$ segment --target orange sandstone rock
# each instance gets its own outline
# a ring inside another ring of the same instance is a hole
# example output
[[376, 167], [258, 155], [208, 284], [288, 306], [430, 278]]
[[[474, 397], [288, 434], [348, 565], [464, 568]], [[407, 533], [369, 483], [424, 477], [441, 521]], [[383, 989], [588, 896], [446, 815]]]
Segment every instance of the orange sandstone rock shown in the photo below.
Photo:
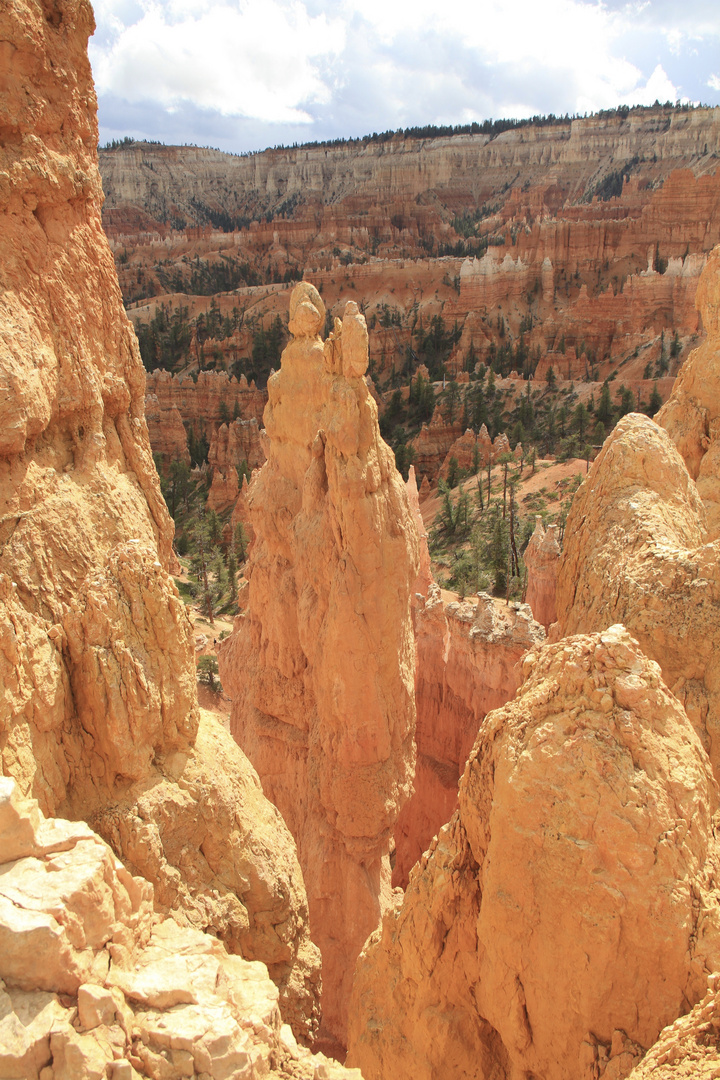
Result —
[[555, 598], [560, 555], [560, 548], [557, 538], [557, 526], [551, 525], [545, 530], [541, 517], [536, 515], [536, 526], [523, 556], [528, 572], [526, 601], [531, 607], [534, 617], [547, 629], [556, 619], [556, 605]]
[[556, 594], [558, 621], [551, 636], [601, 630], [615, 622], [622, 622], [638, 640], [645, 654], [659, 663], [665, 680], [682, 704], [709, 754], [717, 777], [720, 773], [720, 657], [715, 643], [720, 639], [720, 541], [706, 544], [705, 511], [696, 487], [668, 434], [645, 416], [631, 414], [623, 418], [606, 441], [574, 499], [566, 526]]
[[114, 265], [99, 219], [102, 193], [97, 165], [97, 120], [86, 42], [95, 25], [87, 0], [18, 0], [0, 11], [3, 64], [0, 127], [8, 135], [0, 147], [0, 773], [15, 780], [23, 796], [36, 797], [44, 813], [91, 819], [112, 841], [116, 852], [155, 885], [158, 907], [199, 928], [212, 929], [234, 949], [269, 963], [298, 1034], [311, 1037], [317, 1022], [319, 958], [309, 939], [306, 897], [292, 839], [275, 811], [261, 796], [256, 775], [241, 751], [211, 718], [199, 723], [191, 626], [171, 576], [173, 525], [161, 496], [144, 418], [145, 378], [135, 337], [123, 310]]
[[141, 1075], [178, 1080], [184, 1076], [263, 1076], [360, 1080], [335, 1063], [298, 1047], [278, 1008], [278, 991], [264, 965], [229, 953], [217, 938], [153, 914], [153, 886], [128, 873], [106, 844], [84, 823], [43, 817], [35, 801], [22, 799], [12, 779], [0, 776], [0, 1072], [29, 1080], [99, 1080], [105, 1076], [133, 1080]]
[[146, 395], [146, 418], [150, 442], [154, 456], [160, 459], [159, 464], [161, 471], [166, 472], [173, 461], [181, 461], [189, 466], [191, 462], [186, 431], [180, 412], [175, 406], [165, 411], [161, 410], [156, 395], [150, 393]]
[[718, 996], [719, 975], [715, 973], [709, 977], [709, 990], [687, 1015], [680, 1017], [662, 1031], [656, 1043], [630, 1075], [628, 1080], [715, 1080], [720, 1074], [720, 1000]]
[[711, 823], [719, 795], [706, 755], [681, 706], [624, 628], [615, 626], [599, 634], [572, 637], [530, 653], [524, 662], [526, 678], [515, 700], [486, 717], [460, 783], [459, 809], [414, 870], [402, 905], [387, 915], [358, 960], [350, 1014], [348, 1062], [361, 1068], [366, 1079], [395, 1078], [534, 1076], [549, 1080], [590, 1080], [625, 1077], [664, 1026], [704, 994], [708, 974], [720, 962], [720, 921], [714, 884], [719, 854]]
[[699, 493], [706, 507], [709, 539], [720, 538], [720, 248], [715, 248], [703, 271], [697, 289], [696, 304], [702, 315], [706, 337], [700, 347], [691, 353], [679, 373], [669, 399], [657, 415], [656, 420], [669, 434], [683, 458], [690, 474], [696, 482]]
[[414, 466], [410, 464], [406, 486], [409, 504], [417, 527], [419, 543], [419, 568], [413, 591], [416, 596], [427, 597], [429, 589], [433, 581], [427, 534], [426, 528], [419, 507], [419, 495]]
[[290, 307], [291, 342], [283, 353], [281, 370], [271, 377], [264, 420], [269, 438], [269, 458], [251, 485], [249, 499], [255, 534], [249, 565], [249, 606], [236, 631], [220, 648], [221, 680], [233, 697], [232, 731], [259, 771], [265, 792], [279, 807], [297, 842], [310, 903], [312, 935], [323, 955], [323, 1017], [329, 1033], [343, 1042], [354, 961], [367, 935], [379, 924], [383, 888], [389, 884], [388, 846], [399, 809], [409, 794], [414, 766], [414, 649], [409, 600], [418, 570], [417, 533], [404, 484], [379, 433], [376, 406], [362, 376], [367, 362], [367, 330], [354, 302], [323, 346], [318, 334], [326, 316], [320, 294], [306, 281], [293, 290]]
[[[478, 438], [469, 427], [463, 435], [456, 439], [448, 451], [442, 464], [438, 475], [446, 481], [450, 470], [450, 460], [454, 457], [458, 468], [466, 473], [471, 473], [477, 470], [482, 461], [478, 445]], [[474, 470], [475, 458], [477, 459], [477, 465]]]
[[413, 459], [417, 473], [422, 476], [424, 480], [427, 476], [434, 480], [451, 447], [462, 435], [462, 426], [460, 422], [452, 424], [446, 423], [438, 406], [436, 406], [433, 416], [429, 424], [423, 424], [420, 431], [411, 442], [414, 453]]
[[229, 424], [223, 424], [212, 434], [208, 455], [208, 463], [212, 470], [212, 481], [207, 502], [208, 508], [219, 512], [235, 505], [240, 491], [237, 469], [243, 463], [251, 469], [258, 467], [263, 463], [266, 457], [262, 439], [262, 432], [255, 417], [249, 420], [237, 420]]

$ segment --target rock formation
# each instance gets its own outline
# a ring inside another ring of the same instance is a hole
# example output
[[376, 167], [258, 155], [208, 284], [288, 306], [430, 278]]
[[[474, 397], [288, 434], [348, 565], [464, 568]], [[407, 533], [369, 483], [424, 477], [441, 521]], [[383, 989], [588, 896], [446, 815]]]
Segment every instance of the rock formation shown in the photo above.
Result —
[[720, 246], [713, 252], [703, 272], [697, 290], [696, 303], [702, 315], [706, 336], [702, 343], [686, 360], [678, 376], [670, 398], [655, 419], [669, 434], [682, 456], [706, 508], [709, 539], [720, 539]]
[[[716, 109], [634, 108], [629, 115], [597, 116], [549, 125], [529, 124], [515, 130], [418, 139], [398, 135], [388, 140], [272, 150], [242, 158], [206, 149], [135, 144], [100, 153], [107, 196], [103, 217], [115, 250], [126, 300], [148, 299], [147, 306], [133, 304], [131, 318], [147, 322], [160, 303], [177, 304], [177, 294], [159, 300], [170, 275], [190, 290], [189, 251], [212, 273], [220, 259], [262, 283], [216, 296], [223, 316], [239, 306], [229, 337], [204, 341], [208, 355], [226, 366], [249, 354], [253, 343], [248, 321], [284, 310], [283, 285], [267, 283], [268, 277], [295, 281], [307, 270], [332, 310], [353, 286], [364, 299], [369, 320], [374, 374], [381, 382], [403, 369], [417, 328], [425, 335], [439, 315], [456, 340], [447, 362], [448, 371], [490, 361], [490, 354], [521, 333], [541, 381], [551, 366], [557, 379], [613, 376], [621, 362], [623, 382], [639, 380], [648, 362], [651, 343], [678, 330], [683, 348], [700, 328], [694, 300], [703, 261], [720, 238], [720, 123]], [[207, 311], [207, 299], [183, 295], [193, 318]], [[429, 245], [465, 251], [466, 256], [427, 257]], [[646, 400], [653, 388], [650, 380], [642, 389]]]
[[629, 1076], [628, 1080], [710, 1080], [720, 1075], [720, 1001], [718, 997], [719, 974], [715, 973], [709, 977], [709, 988], [703, 999], [695, 1005], [689, 1014], [680, 1017], [662, 1031], [657, 1041], [640, 1063]]
[[[419, 228], [432, 229], [439, 240], [442, 206], [458, 209], [506, 192], [508, 175], [517, 177], [493, 223], [501, 230], [506, 220], [533, 214], [536, 233], [514, 238], [523, 253], [537, 245], [537, 229], [544, 223], [549, 238], [538, 257], [537, 274], [541, 275], [545, 257], [556, 255], [566, 239], [552, 218], [567, 200], [575, 218], [610, 219], [603, 232], [610, 232], [618, 219], [623, 232], [631, 232], [654, 191], [634, 189], [630, 222], [605, 200], [578, 206], [578, 196], [589, 192], [598, 175], [605, 176], [618, 160], [641, 159], [663, 195], [662, 180], [689, 163], [697, 173], [714, 172], [713, 152], [720, 152], [720, 122], [713, 107], [687, 111], [660, 109], [635, 109], [630, 116], [588, 117], [551, 125], [536, 125], [497, 134], [479, 133], [453, 137], [411, 138], [275, 149], [241, 157], [206, 148], [161, 146], [139, 143], [100, 153], [106, 197], [105, 221], [111, 236], [123, 235], [138, 228], [161, 235], [170, 231], [162, 212], [170, 205], [192, 225], [206, 225], [211, 219], [207, 211], [223, 211], [229, 217], [255, 217], [248, 230], [258, 247], [262, 241], [289, 249], [334, 241], [344, 246], [375, 236], [383, 241], [403, 233], [421, 249]], [[672, 194], [676, 220], [683, 221], [693, 200], [687, 184], [679, 183]], [[676, 222], [666, 213], [654, 212], [652, 224], [663, 239], [672, 235]], [[584, 241], [601, 249], [607, 238], [586, 226]], [[282, 208], [286, 216], [263, 220], [264, 211]], [[437, 193], [438, 208], [421, 198], [430, 190]], [[706, 224], [714, 203], [704, 205]], [[288, 208], [288, 195], [295, 196], [296, 207]]]
[[363, 378], [367, 362], [366, 322], [351, 301], [324, 346], [318, 335], [326, 317], [323, 302], [314, 287], [304, 282], [293, 291], [290, 307], [291, 342], [283, 353], [281, 370], [268, 381], [269, 399], [264, 418], [269, 440], [268, 460], [250, 487], [250, 503], [255, 535], [247, 574], [250, 580], [247, 616], [238, 616], [238, 630], [220, 649], [221, 678], [233, 699], [232, 731], [259, 771], [266, 794], [278, 805], [296, 840], [308, 891], [312, 934], [323, 956], [323, 1019], [329, 1032], [343, 1043], [354, 961], [366, 937], [379, 923], [383, 890], [389, 885], [388, 847], [399, 809], [409, 794], [414, 768], [414, 649], [409, 600], [418, 569], [417, 534], [405, 489], [390, 450], [378, 434], [377, 409]]
[[[244, 476], [242, 485], [233, 509], [231, 520], [231, 532], [233, 535], [237, 524], [242, 523], [248, 541], [252, 540], [254, 536], [254, 530], [250, 513], [249, 498], [249, 494], [250, 486], [248, 482], [247, 476]], [[253, 478], [256, 474], [257, 473], [253, 473]]]
[[110, 252], [101, 228], [95, 99], [86, 49], [94, 18], [87, 0], [18, 0], [0, 14], [4, 62], [0, 125], [4, 133], [0, 154], [0, 773], [15, 779], [23, 795], [36, 797], [44, 813], [89, 819], [113, 842], [117, 854], [155, 885], [158, 907], [194, 927], [211, 930], [248, 958], [266, 960], [278, 982], [287, 1016], [301, 1036], [311, 1037], [317, 1018], [319, 958], [309, 939], [304, 887], [291, 838], [274, 809], [262, 799], [256, 776], [244, 755], [211, 719], [201, 721], [197, 703], [191, 626], [171, 576], [173, 527], [160, 492], [144, 419], [145, 379], [135, 337], [125, 315]]
[[557, 526], [551, 525], [545, 530], [541, 515], [537, 515], [535, 528], [523, 556], [528, 573], [526, 600], [532, 610], [534, 618], [547, 629], [556, 619], [556, 592], [560, 553], [560, 548], [557, 538]]
[[415, 611], [416, 653], [417, 759], [413, 795], [400, 814], [395, 831], [396, 854], [392, 883], [405, 888], [410, 870], [457, 807], [458, 782], [484, 716], [513, 697], [521, 678], [520, 660], [526, 651], [544, 640], [543, 630], [532, 618], [528, 605], [508, 605], [485, 594], [462, 602], [444, 602], [437, 584], [431, 584], [425, 601], [417, 604]]
[[424, 600], [427, 596], [433, 580], [427, 533], [419, 506], [419, 495], [414, 466], [410, 464], [408, 472], [408, 480], [406, 484], [409, 505], [416, 524], [419, 542], [419, 571], [413, 589], [413, 593], [416, 598], [419, 596]]
[[709, 754], [716, 776], [720, 776], [720, 657], [715, 643], [720, 639], [720, 541], [706, 544], [705, 511], [696, 487], [667, 433], [644, 415], [631, 414], [623, 418], [606, 441], [583, 485], [578, 489], [567, 520], [556, 594], [558, 620], [552, 636], [599, 631], [616, 622], [622, 622], [638, 640], [645, 654], [659, 663], [665, 680], [682, 704]]
[[482, 463], [481, 451], [478, 442], [478, 438], [473, 430], [468, 428], [463, 435], [456, 439], [449, 449], [443, 461], [438, 474], [442, 479], [447, 480], [450, 470], [453, 457], [457, 468], [468, 474], [475, 473]]
[[249, 420], [237, 420], [229, 424], [223, 424], [212, 434], [208, 456], [208, 463], [212, 470], [212, 481], [207, 503], [209, 509], [213, 509], [220, 512], [234, 506], [238, 498], [240, 488], [237, 468], [243, 464], [251, 469], [261, 466], [265, 459], [265, 453], [262, 442], [261, 430], [255, 417]]
[[187, 433], [179, 410], [174, 406], [168, 410], [161, 410], [157, 398], [154, 394], [146, 394], [146, 420], [152, 450], [161, 471], [167, 473], [172, 462], [180, 461], [189, 466], [191, 462]]
[[228, 1077], [349, 1078], [353, 1075], [334, 1063], [298, 1047], [289, 1028], [282, 1026], [277, 990], [264, 965], [230, 954], [216, 938], [153, 913], [153, 886], [129, 873], [87, 824], [43, 817], [36, 802], [21, 797], [13, 779], [0, 777], [0, 1075], [35, 1080], [139, 1080], [140, 1075], [168, 1080], [199, 1076]]
[[192, 428], [197, 438], [204, 436], [211, 446], [219, 428], [225, 423], [232, 429], [237, 421], [255, 422], [259, 426], [237, 429], [229, 438], [228, 452], [242, 451], [251, 468], [262, 463], [257, 434], [267, 396], [266, 392], [257, 389], [254, 382], [249, 383], [243, 374], [239, 380], [225, 372], [201, 371], [195, 381], [190, 375], [176, 376], [162, 370], [156, 370], [147, 375], [146, 412], [149, 435], [153, 453], [161, 456], [165, 465], [177, 458], [189, 461], [187, 429]]
[[599, 634], [572, 637], [528, 654], [524, 662], [526, 677], [514, 701], [486, 716], [460, 783], [459, 809], [414, 870], [401, 907], [388, 914], [359, 957], [350, 1012], [348, 1062], [360, 1067], [366, 1080], [444, 1077], [506, 1078], [531, 1075], [548, 1080], [590, 1080], [625, 1077], [666, 1024], [704, 995], [708, 974], [720, 964], [720, 922], [715, 884], [720, 854], [711, 823], [719, 795], [706, 755], [681, 706], [625, 629], [616, 625]]
[[434, 481], [451, 448], [463, 436], [462, 423], [447, 424], [439, 407], [436, 407], [430, 423], [423, 423], [420, 431], [411, 441], [414, 463], [417, 474], [424, 478], [428, 476]]

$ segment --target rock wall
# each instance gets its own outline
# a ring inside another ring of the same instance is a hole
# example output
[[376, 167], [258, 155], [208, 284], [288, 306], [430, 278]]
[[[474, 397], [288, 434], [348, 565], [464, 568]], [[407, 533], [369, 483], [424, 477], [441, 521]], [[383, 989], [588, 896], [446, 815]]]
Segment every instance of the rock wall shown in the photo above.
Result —
[[361, 1076], [299, 1048], [289, 1028], [282, 1025], [277, 988], [269, 979], [265, 965], [230, 954], [218, 939], [153, 914], [153, 888], [146, 880], [131, 875], [87, 824], [43, 817], [36, 802], [22, 799], [13, 780], [0, 777], [0, 1072], [29, 1080], [138, 1080], [142, 1076], [179, 1080], [184, 1077], [285, 1077], [312, 1080], [319, 1075], [339, 1080]]
[[682, 703], [711, 759], [716, 775], [720, 775], [720, 741], [717, 734], [720, 717], [720, 658], [715, 644], [720, 638], [720, 542], [707, 543], [705, 511], [696, 487], [667, 432], [643, 415], [631, 414], [622, 419], [606, 441], [574, 499], [566, 526], [557, 586], [557, 623], [552, 636], [602, 630], [615, 622], [622, 622], [638, 640], [645, 654], [660, 665], [665, 681]]
[[312, 934], [323, 956], [323, 1020], [330, 1035], [344, 1043], [348, 1000], [354, 962], [367, 935], [379, 924], [382, 894], [389, 888], [389, 843], [398, 812], [409, 794], [414, 768], [414, 649], [409, 600], [418, 569], [417, 534], [404, 485], [395, 468], [392, 452], [378, 435], [377, 408], [362, 376], [367, 366], [367, 329], [353, 302], [324, 345], [317, 335], [326, 318], [322, 299], [307, 282], [293, 290], [289, 325], [294, 338], [283, 353], [281, 370], [270, 379], [265, 424], [269, 438], [268, 459], [248, 491], [255, 536], [248, 565], [249, 604], [234, 633], [219, 650], [222, 684], [233, 698], [232, 731], [257, 768], [266, 793], [280, 809], [295, 838], [308, 889]]
[[416, 658], [417, 758], [413, 795], [400, 813], [395, 831], [396, 853], [392, 884], [406, 888], [410, 870], [457, 807], [458, 782], [485, 715], [513, 697], [521, 678], [520, 660], [526, 651], [544, 640], [542, 628], [534, 621], [527, 605], [508, 605], [485, 594], [461, 603], [443, 601], [438, 585], [431, 583], [425, 602], [415, 605]]
[[706, 334], [701, 346], [691, 353], [678, 375], [671, 396], [656, 417], [657, 422], [667, 431], [683, 458], [691, 476], [695, 481], [706, 510], [709, 539], [720, 538], [720, 247], [714, 249], [700, 280], [696, 300]]
[[720, 1043], [717, 1036], [720, 1025], [720, 1002], [718, 998], [718, 974], [714, 973], [709, 980], [709, 988], [703, 999], [695, 1005], [690, 1012], [665, 1028], [652, 1048], [630, 1075], [629, 1080], [689, 1080], [711, 1080], [720, 1071]]
[[358, 962], [350, 1012], [348, 1063], [359, 1066], [367, 1080], [444, 1077], [509, 1078], [530, 1075], [549, 1080], [621, 1080], [657, 1038], [662, 1027], [704, 996], [708, 973], [720, 963], [720, 929], [715, 882], [720, 854], [711, 823], [719, 796], [708, 759], [681, 706], [625, 629], [616, 625], [596, 635], [571, 637], [528, 654], [524, 662], [525, 679], [514, 701], [486, 716], [460, 782], [459, 809], [413, 871], [404, 899], [370, 938]]
[[[278, 981], [287, 1016], [301, 1036], [311, 1037], [317, 1022], [319, 958], [308, 937], [306, 897], [292, 841], [276, 812], [260, 796], [257, 778], [244, 755], [213, 721], [199, 720], [191, 626], [171, 576], [173, 527], [161, 495], [144, 417], [145, 379], [137, 343], [125, 314], [110, 252], [101, 226], [95, 98], [86, 48], [95, 23], [87, 0], [19, 0], [0, 14], [4, 62], [0, 115], [0, 404], [0, 770], [49, 814], [89, 819], [112, 840], [116, 853], [154, 883], [159, 908], [200, 929], [213, 931], [246, 956], [267, 961]], [[218, 772], [221, 758], [229, 775]]]
[[[147, 375], [146, 407], [149, 435], [153, 453], [161, 455], [166, 463], [178, 458], [189, 461], [187, 442], [187, 430], [192, 427], [196, 437], [204, 436], [211, 445], [221, 426], [239, 420], [261, 425], [263, 409], [267, 400], [267, 392], [259, 390], [242, 375], [239, 380], [225, 372], [200, 371], [196, 382], [191, 376], [175, 376], [165, 371], [157, 370]], [[246, 442], [248, 452], [256, 455], [257, 445], [249, 430], [245, 436], [239, 438], [238, 443]], [[260, 456], [256, 462], [247, 461], [253, 468], [264, 459]]]
[[266, 456], [260, 426], [254, 417], [249, 420], [236, 420], [229, 424], [223, 424], [212, 434], [208, 455], [208, 463], [212, 471], [212, 481], [207, 504], [210, 509], [222, 511], [234, 506], [239, 496], [240, 486], [237, 468], [243, 464], [252, 470], [262, 465]]
[[[351, 230], [373, 234], [378, 227], [414, 234], [435, 215], [418, 196], [432, 189], [442, 201], [466, 207], [473, 196], [482, 202], [519, 170], [523, 174], [516, 206], [538, 199], [532, 209], [538, 218], [546, 209], [554, 209], [568, 187], [575, 199], [598, 174], [634, 156], [654, 163], [654, 174], [661, 176], [704, 157], [712, 163], [712, 152], [720, 152], [720, 121], [716, 109], [698, 109], [687, 112], [647, 108], [622, 117], [576, 119], [567, 123], [510, 130], [493, 137], [483, 134], [427, 139], [392, 139], [384, 142], [276, 149], [242, 158], [208, 149], [139, 144], [100, 154], [106, 198], [106, 217], [111, 231], [120, 232], [122, 223], [138, 213], [151, 217], [157, 233], [167, 229], [168, 214], [184, 215], [190, 223], [205, 225], [207, 218], [197, 221], [197, 206], [221, 209], [230, 214], [258, 217], [269, 209], [280, 208], [290, 198], [301, 202], [301, 213], [289, 211], [290, 220], [254, 221], [250, 229], [286, 247], [314, 234], [346, 243]], [[350, 219], [333, 205], [340, 199], [354, 212]], [[387, 206], [391, 206], [396, 219], [390, 223]]]

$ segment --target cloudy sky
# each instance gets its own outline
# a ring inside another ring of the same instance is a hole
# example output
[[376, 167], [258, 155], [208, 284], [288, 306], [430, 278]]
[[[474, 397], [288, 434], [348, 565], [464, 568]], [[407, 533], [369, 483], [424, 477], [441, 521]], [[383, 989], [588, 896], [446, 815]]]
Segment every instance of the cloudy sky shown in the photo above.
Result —
[[558, 0], [358, 0], [93, 0], [98, 27], [89, 48], [99, 97], [100, 143], [127, 135], [173, 143], [195, 143], [237, 152], [302, 141], [352, 136], [413, 125], [459, 123], [490, 118], [589, 112], [610, 106], [682, 99], [720, 106], [720, 0], [607, 0], [603, 3]]

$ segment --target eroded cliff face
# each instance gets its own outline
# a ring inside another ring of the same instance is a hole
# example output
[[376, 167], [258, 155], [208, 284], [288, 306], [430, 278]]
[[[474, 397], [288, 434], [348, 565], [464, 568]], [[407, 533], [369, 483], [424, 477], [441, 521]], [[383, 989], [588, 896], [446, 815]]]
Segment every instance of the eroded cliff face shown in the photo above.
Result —
[[461, 602], [444, 600], [437, 584], [430, 584], [425, 601], [418, 597], [415, 607], [416, 656], [417, 758], [413, 796], [401, 811], [395, 831], [396, 854], [392, 885], [406, 887], [410, 870], [457, 807], [458, 783], [485, 714], [511, 700], [522, 678], [520, 660], [529, 649], [543, 641], [545, 634], [526, 605], [508, 605], [485, 594]]
[[[301, 1035], [310, 1036], [316, 1023], [319, 961], [308, 935], [305, 893], [292, 841], [278, 814], [261, 798], [253, 768], [232, 741], [198, 713], [191, 626], [170, 575], [173, 527], [160, 493], [144, 417], [145, 377], [134, 336], [124, 313], [112, 259], [101, 225], [95, 99], [86, 49], [94, 21], [87, 0], [18, 0], [0, 13], [2, 64], [0, 175], [0, 770], [49, 813], [89, 819], [113, 841], [117, 853], [155, 884], [158, 907], [201, 929], [211, 929], [235, 949], [269, 964], [278, 979], [287, 1015]], [[233, 859], [218, 857], [230, 834]], [[261, 853], [256, 873], [248, 870], [255, 849]], [[228, 776], [217, 775], [221, 756]]]
[[244, 421], [251, 425], [239, 428], [231, 439], [232, 447], [243, 451], [248, 464], [253, 468], [264, 460], [252, 428], [253, 423], [259, 427], [268, 393], [258, 389], [243, 376], [239, 379], [224, 372], [200, 371], [196, 380], [189, 376], [175, 376], [163, 370], [155, 370], [147, 376], [146, 407], [148, 427], [153, 453], [161, 456], [164, 469], [174, 460], [190, 461], [188, 450], [188, 431], [192, 428], [196, 438], [204, 437], [211, 446], [222, 426]]
[[656, 416], [657, 421], [668, 433], [681, 454], [706, 509], [709, 540], [720, 538], [720, 248], [715, 248], [701, 276], [696, 297], [696, 304], [701, 314], [706, 335], [700, 347], [691, 353], [678, 375], [670, 398]]
[[627, 1076], [663, 1026], [704, 995], [708, 975], [720, 962], [720, 921], [715, 884], [719, 853], [712, 825], [719, 794], [708, 759], [682, 707], [664, 684], [658, 666], [646, 658], [624, 627], [614, 626], [599, 634], [572, 637], [529, 653], [524, 662], [526, 678], [514, 701], [486, 716], [460, 783], [459, 809], [412, 873], [402, 906], [387, 915], [359, 958], [350, 1012], [348, 1063], [360, 1066], [367, 1080], [470, 1076], [508, 1080], [523, 1074], [550, 1080], [594, 1080]]
[[715, 643], [720, 639], [720, 542], [706, 543], [706, 514], [696, 487], [668, 434], [648, 417], [632, 414], [622, 419], [608, 439], [575, 497], [567, 521], [557, 587], [557, 622], [552, 631], [553, 636], [601, 630], [615, 622], [622, 622], [639, 641], [644, 653], [660, 665], [665, 681], [684, 706], [711, 759], [717, 777], [720, 773], [720, 744], [718, 729], [720, 718], [720, 657]]
[[294, 338], [283, 353], [281, 370], [268, 381], [269, 399], [264, 418], [269, 440], [268, 460], [250, 488], [249, 501], [255, 536], [249, 564], [249, 605], [233, 636], [219, 650], [222, 681], [233, 697], [232, 731], [259, 771], [265, 792], [280, 809], [297, 843], [309, 896], [312, 934], [323, 955], [323, 1020], [330, 1034], [343, 1043], [354, 961], [367, 935], [379, 924], [382, 892], [389, 884], [388, 847], [398, 812], [409, 793], [414, 769], [414, 648], [409, 599], [418, 569], [418, 538], [403, 482], [395, 467], [392, 452], [380, 437], [375, 403], [363, 378], [367, 365], [367, 329], [353, 302], [324, 345], [318, 336], [326, 315], [321, 298], [312, 286], [304, 282], [292, 292], [289, 327]]
[[703, 999], [687, 1014], [666, 1027], [646, 1056], [630, 1075], [629, 1080], [712, 1080], [720, 1069], [720, 1041], [717, 1036], [720, 1025], [720, 1002], [718, 992], [719, 975], [715, 973], [709, 978], [709, 988]]
[[212, 481], [207, 503], [209, 509], [222, 511], [235, 506], [240, 492], [240, 485], [238, 467], [243, 466], [252, 470], [262, 465], [266, 458], [261, 430], [256, 418], [248, 420], [238, 419], [229, 424], [223, 424], [212, 434], [208, 454], [208, 463], [212, 471]]

